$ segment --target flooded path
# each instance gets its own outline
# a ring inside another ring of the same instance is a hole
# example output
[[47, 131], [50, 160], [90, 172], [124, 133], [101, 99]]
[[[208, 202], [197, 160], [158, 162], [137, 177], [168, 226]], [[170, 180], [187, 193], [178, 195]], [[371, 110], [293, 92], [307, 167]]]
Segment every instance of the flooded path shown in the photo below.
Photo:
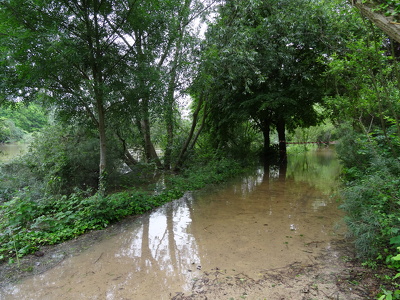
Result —
[[[336, 188], [340, 167], [331, 150], [325, 149], [295, 157], [290, 157], [287, 171], [271, 168], [268, 173], [260, 169], [252, 174], [224, 185], [185, 195], [182, 199], [169, 203], [153, 212], [103, 231], [102, 236], [83, 252], [64, 259], [55, 267], [41, 274], [29, 277], [18, 284], [5, 286], [0, 292], [0, 299], [171, 299], [303, 299], [312, 292], [303, 290], [297, 298], [290, 294], [276, 273], [273, 277], [270, 273], [283, 268], [297, 278], [308, 273], [310, 266], [317, 264], [322, 254], [333, 259], [337, 256], [332, 243], [341, 238], [343, 230], [340, 226], [342, 214], [337, 208], [338, 204], [332, 196]], [[286, 296], [279, 296], [279, 287]]]

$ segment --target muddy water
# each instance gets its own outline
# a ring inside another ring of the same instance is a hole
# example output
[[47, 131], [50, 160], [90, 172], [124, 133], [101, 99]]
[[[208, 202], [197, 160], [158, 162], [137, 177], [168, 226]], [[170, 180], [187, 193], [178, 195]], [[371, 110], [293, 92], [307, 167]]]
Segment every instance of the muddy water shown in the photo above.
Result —
[[194, 282], [205, 273], [220, 270], [227, 276], [240, 273], [255, 279], [263, 271], [287, 266], [293, 263], [311, 264], [321, 251], [330, 251], [330, 242], [341, 234], [336, 225], [340, 223], [341, 214], [332, 195], [336, 188], [339, 165], [332, 152], [325, 149], [319, 151], [290, 158], [287, 170], [271, 168], [266, 172], [262, 169], [228, 184], [189, 194], [184, 197], [130, 223], [121, 225], [116, 230], [104, 231], [104, 237], [80, 254], [65, 259], [60, 264], [44, 273], [27, 278], [18, 284], [6, 286], [0, 293], [0, 299], [170, 299], [179, 292], [189, 294]]

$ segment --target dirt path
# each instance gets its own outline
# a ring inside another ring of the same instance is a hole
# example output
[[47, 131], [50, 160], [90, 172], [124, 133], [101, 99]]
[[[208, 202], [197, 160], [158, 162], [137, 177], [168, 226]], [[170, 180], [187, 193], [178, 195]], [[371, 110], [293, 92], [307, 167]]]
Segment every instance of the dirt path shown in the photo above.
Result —
[[317, 259], [310, 258], [309, 265], [296, 262], [285, 267], [261, 271], [256, 277], [250, 277], [246, 274], [223, 270], [215, 270], [203, 274], [203, 276], [193, 283], [192, 294], [177, 293], [172, 299], [176, 300], [199, 299], [251, 299], [296, 300], [329, 299], [340, 300], [374, 299], [379, 286], [370, 271], [359, 266], [358, 262], [354, 259], [351, 246], [343, 240], [339, 240], [334, 243], [332, 251], [323, 251]]
[[[361, 267], [354, 257], [354, 251], [351, 245], [343, 239], [339, 239], [330, 243], [330, 249], [323, 249], [323, 244], [315, 243], [310, 244], [310, 254], [308, 263], [295, 262], [281, 268], [262, 270], [257, 275], [252, 275], [236, 272], [232, 269], [228, 270], [215, 268], [210, 271], [202, 271], [199, 276], [193, 281], [191, 293], [178, 291], [170, 293], [170, 299], [175, 300], [201, 299], [226, 300], [240, 299], [295, 300], [328, 299], [340, 300], [375, 299], [379, 286], [371, 271]], [[66, 242], [60, 245], [44, 247], [41, 252], [21, 259], [19, 268], [17, 264], [4, 264], [0, 265], [0, 290], [12, 282], [18, 282], [30, 277], [41, 274], [57, 266], [65, 260], [86, 251], [93, 244], [118, 234], [119, 226], [114, 226], [103, 231], [92, 232], [75, 240]], [[320, 246], [318, 257], [310, 255]], [[132, 222], [133, 218], [123, 221], [127, 223]]]

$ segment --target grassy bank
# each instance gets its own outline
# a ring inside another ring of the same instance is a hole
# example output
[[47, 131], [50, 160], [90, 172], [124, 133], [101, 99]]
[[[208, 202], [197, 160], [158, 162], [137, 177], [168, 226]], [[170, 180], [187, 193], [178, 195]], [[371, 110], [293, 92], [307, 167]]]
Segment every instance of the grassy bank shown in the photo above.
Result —
[[186, 191], [199, 189], [208, 184], [218, 183], [235, 176], [246, 171], [238, 162], [224, 159], [216, 161], [212, 161], [205, 165], [195, 167], [186, 170], [178, 175], [169, 175], [165, 177], [165, 183], [160, 190], [128, 189], [102, 197], [98, 195], [90, 196], [85, 191], [77, 191], [68, 196], [48, 196], [33, 200], [28, 188], [16, 194], [11, 200], [4, 203], [0, 206], [0, 261], [9, 263], [18, 262], [19, 258], [39, 250], [41, 245], [49, 245], [58, 243], [74, 238], [91, 230], [102, 229], [128, 216], [141, 214], [165, 203], [181, 197]]

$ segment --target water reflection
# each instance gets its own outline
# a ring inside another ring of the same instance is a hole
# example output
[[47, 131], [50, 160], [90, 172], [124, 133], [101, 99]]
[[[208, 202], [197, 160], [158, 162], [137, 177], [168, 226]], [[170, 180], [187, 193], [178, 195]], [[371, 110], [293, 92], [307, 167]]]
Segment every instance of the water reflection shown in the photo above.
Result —
[[169, 299], [177, 292], [190, 292], [193, 282], [204, 272], [217, 269], [232, 272], [255, 275], [262, 269], [282, 267], [296, 261], [308, 261], [316, 249], [305, 249], [308, 243], [325, 241], [327, 249], [334, 233], [333, 227], [341, 216], [330, 196], [339, 170], [339, 165], [330, 152], [321, 152], [290, 159], [286, 170], [278, 167], [269, 167], [266, 173], [262, 167], [253, 173], [223, 186], [213, 187], [191, 194], [160, 208], [130, 224], [126, 224], [104, 231], [105, 238], [80, 255], [68, 259], [55, 268], [43, 274], [29, 278], [20, 284], [7, 286], [0, 291], [0, 299], [105, 299]]
[[188, 194], [178, 201], [169, 204], [150, 214], [148, 218], [144, 218], [142, 224], [139, 226], [128, 235], [123, 235], [121, 242], [123, 245], [115, 254], [115, 258], [131, 258], [135, 263], [135, 271], [148, 270], [149, 266], [164, 272], [168, 276], [172, 276], [192, 271], [189, 268], [199, 261], [198, 253], [198, 249], [195, 238], [190, 232], [191, 216], [189, 205], [192, 200], [190, 194]]

